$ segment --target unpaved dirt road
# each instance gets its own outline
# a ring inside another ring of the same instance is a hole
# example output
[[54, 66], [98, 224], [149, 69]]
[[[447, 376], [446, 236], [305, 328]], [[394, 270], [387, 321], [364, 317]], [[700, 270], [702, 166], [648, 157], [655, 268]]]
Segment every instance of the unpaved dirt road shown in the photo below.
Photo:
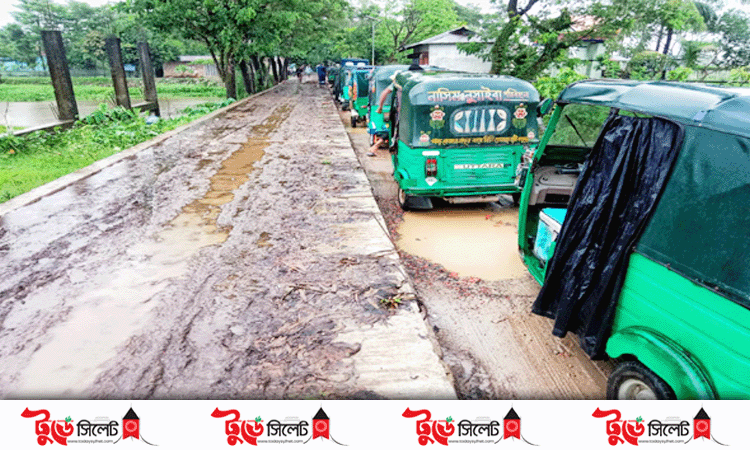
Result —
[[[135, 151], [126, 152], [100, 170], [25, 203], [20, 197], [0, 207], [0, 398], [456, 398], [449, 372], [440, 360], [435, 339], [410, 295], [412, 290], [326, 88], [294, 80]], [[398, 310], [384, 308], [381, 300], [402, 299]]]
[[397, 187], [392, 177], [392, 166], [387, 150], [379, 150], [377, 157], [368, 157], [369, 137], [364, 127], [350, 128], [349, 112], [339, 113], [370, 181], [377, 201], [421, 300], [455, 378], [459, 397], [471, 399], [501, 398], [506, 399], [598, 399], [606, 397], [606, 378], [613, 368], [609, 362], [592, 362], [580, 349], [573, 335], [560, 339], [551, 335], [551, 321], [530, 313], [531, 305], [540, 288], [527, 272], [517, 252], [517, 209], [508, 198], [492, 204], [453, 205], [440, 203], [430, 212], [402, 212], [396, 201]]

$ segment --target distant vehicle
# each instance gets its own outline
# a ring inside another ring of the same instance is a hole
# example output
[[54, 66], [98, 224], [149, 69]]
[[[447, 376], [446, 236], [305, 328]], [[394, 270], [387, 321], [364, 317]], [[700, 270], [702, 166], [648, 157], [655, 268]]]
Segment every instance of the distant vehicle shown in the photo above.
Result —
[[349, 87], [351, 90], [351, 118], [351, 127], [356, 127], [357, 122], [366, 120], [368, 106], [369, 104], [369, 89], [370, 77], [375, 67], [370, 66], [358, 66], [353, 72], [351, 79], [351, 84]]
[[500, 194], [518, 195], [520, 191], [515, 182], [515, 175], [523, 153], [532, 150], [539, 142], [536, 115], [539, 94], [530, 83], [512, 77], [459, 73], [423, 71], [402, 71], [396, 75], [389, 116], [391, 126], [389, 142], [394, 168], [394, 177], [398, 184], [398, 203], [404, 209], [428, 209], [432, 207], [431, 197], [438, 197], [454, 203], [497, 201]]
[[727, 89], [682, 83], [617, 80], [588, 80], [569, 85], [560, 95], [546, 131], [536, 152], [526, 155], [518, 178], [523, 187], [519, 210], [519, 244], [521, 255], [532, 276], [543, 286], [532, 310], [555, 320], [553, 335], [564, 336], [569, 330], [577, 334], [583, 350], [593, 358], [615, 357], [619, 364], [608, 380], [607, 397], [611, 399], [750, 399], [750, 225], [750, 89]]
[[341, 67], [350, 66], [364, 66], [369, 65], [369, 60], [367, 59], [353, 58], [343, 58], [340, 63]]

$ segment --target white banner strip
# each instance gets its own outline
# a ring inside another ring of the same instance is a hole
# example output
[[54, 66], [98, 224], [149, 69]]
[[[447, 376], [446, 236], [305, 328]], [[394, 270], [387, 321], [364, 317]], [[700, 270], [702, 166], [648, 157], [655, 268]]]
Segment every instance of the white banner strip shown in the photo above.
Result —
[[145, 401], [5, 400], [0, 403], [0, 438], [4, 449], [59, 448], [114, 448], [209, 449], [234, 448], [346, 448], [353, 449], [488, 448], [496, 447], [570, 449], [647, 448], [750, 448], [750, 441], [743, 412], [750, 404], [745, 401], [664, 401], [660, 402], [568, 401], [295, 401], [202, 400], [198, 401]]

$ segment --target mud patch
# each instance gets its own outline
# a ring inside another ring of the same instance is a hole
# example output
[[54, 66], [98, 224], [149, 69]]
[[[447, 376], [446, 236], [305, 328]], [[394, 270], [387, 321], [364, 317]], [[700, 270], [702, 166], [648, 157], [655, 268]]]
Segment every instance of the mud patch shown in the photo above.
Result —
[[495, 208], [490, 209], [464, 208], [454, 208], [423, 212], [409, 212], [404, 214], [403, 221], [398, 228], [399, 237], [397, 244], [401, 250], [439, 264], [462, 277], [475, 277], [490, 281], [518, 278], [525, 275], [526, 269], [517, 252], [517, 230], [518, 212], [516, 208]]

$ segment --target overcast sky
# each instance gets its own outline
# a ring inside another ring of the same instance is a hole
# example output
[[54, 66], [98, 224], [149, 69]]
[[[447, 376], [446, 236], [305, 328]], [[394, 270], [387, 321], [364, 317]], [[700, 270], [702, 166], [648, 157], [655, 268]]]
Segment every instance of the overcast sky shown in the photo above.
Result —
[[[4, 25], [14, 21], [10, 13], [16, 11], [15, 5], [21, 2], [17, 0], [0, 0], [0, 25]], [[116, 1], [108, 0], [77, 0], [93, 6], [99, 6], [110, 2], [117, 3]], [[67, 1], [59, 0], [51, 0], [55, 3], [62, 4], [67, 4]]]
[[[0, 0], [0, 26], [1, 26], [13, 21], [11, 14], [15, 9], [14, 5], [18, 4], [18, 0]], [[457, 0], [457, 3], [464, 5], [474, 4], [479, 7], [482, 11], [486, 13], [497, 11], [497, 5], [492, 3], [491, 0]], [[745, 9], [750, 8], [750, 6], [746, 5], [742, 6], [738, 0], [725, 0], [726, 6]], [[97, 6], [111, 2], [116, 3], [118, 1], [108, 0], [79, 0], [94, 6]], [[57, 3], [64, 4], [68, 1], [60, 0], [51, 0]], [[500, 3], [505, 4], [505, 0], [498, 0]], [[353, 3], [358, 1], [353, 0]]]

